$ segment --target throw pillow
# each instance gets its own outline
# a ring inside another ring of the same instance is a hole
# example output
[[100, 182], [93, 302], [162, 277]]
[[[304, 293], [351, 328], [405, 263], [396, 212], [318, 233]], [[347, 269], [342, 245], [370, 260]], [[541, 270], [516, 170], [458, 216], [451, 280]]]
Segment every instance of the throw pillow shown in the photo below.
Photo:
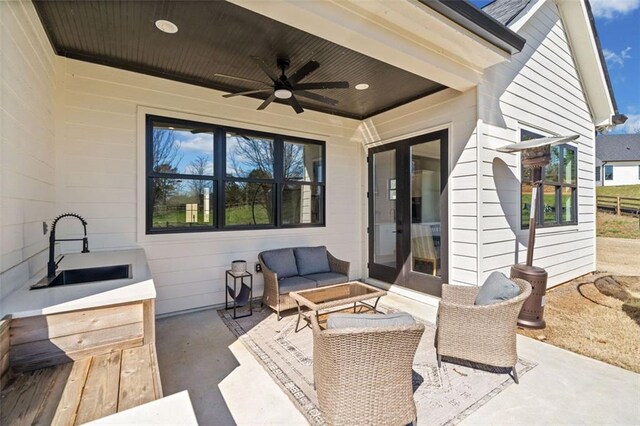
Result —
[[475, 301], [475, 305], [488, 305], [508, 300], [520, 294], [520, 288], [512, 281], [503, 274], [496, 271], [489, 275], [481, 287]]

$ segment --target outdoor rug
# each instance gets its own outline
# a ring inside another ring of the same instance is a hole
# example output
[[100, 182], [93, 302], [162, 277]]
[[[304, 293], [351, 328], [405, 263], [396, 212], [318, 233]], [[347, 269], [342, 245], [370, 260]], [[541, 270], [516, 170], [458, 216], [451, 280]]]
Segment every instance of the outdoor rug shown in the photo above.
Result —
[[[311, 328], [307, 327], [295, 334], [297, 314], [293, 311], [278, 322], [274, 312], [266, 307], [255, 309], [252, 316], [233, 320], [233, 310], [218, 312], [225, 324], [254, 355], [312, 425], [324, 425], [325, 421], [319, 409], [316, 393], [313, 387], [312, 350], [313, 345]], [[416, 355], [413, 368], [414, 395], [418, 416], [418, 424], [429, 425], [455, 425], [508, 386], [517, 386], [509, 374], [504, 373], [509, 370], [476, 365], [462, 361], [448, 362], [445, 357], [442, 369], [438, 369], [434, 345], [435, 325], [422, 321], [425, 325], [425, 330]], [[537, 365], [520, 357], [517, 370], [520, 377]], [[378, 308], [384, 312], [396, 312], [391, 308], [383, 305]]]

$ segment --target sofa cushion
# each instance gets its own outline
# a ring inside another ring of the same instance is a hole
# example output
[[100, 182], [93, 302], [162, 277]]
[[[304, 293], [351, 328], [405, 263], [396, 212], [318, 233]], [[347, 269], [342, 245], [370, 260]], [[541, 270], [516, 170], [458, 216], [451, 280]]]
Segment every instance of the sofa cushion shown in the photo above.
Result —
[[348, 314], [338, 313], [329, 315], [327, 321], [327, 329], [358, 328], [378, 328], [408, 325], [414, 324], [415, 320], [410, 314], [402, 312], [400, 313], [394, 313], [385, 315], [381, 314]]
[[299, 275], [305, 276], [311, 274], [330, 272], [330, 269], [328, 260], [327, 251], [325, 246], [321, 246], [317, 247], [299, 247], [294, 249], [296, 263]]
[[278, 275], [278, 278], [285, 278], [299, 275], [295, 257], [294, 256], [294, 252], [292, 248], [285, 248], [283, 249], [270, 250], [261, 253], [262, 258], [267, 267]]
[[313, 280], [317, 282], [317, 286], [324, 286], [336, 284], [343, 283], [348, 281], [348, 277], [346, 275], [333, 272], [322, 272], [324, 273], [319, 273], [307, 275], [303, 276], [305, 278]]
[[297, 291], [315, 288], [316, 286], [316, 281], [312, 280], [299, 276], [292, 276], [294, 277], [283, 278], [278, 280], [279, 286], [279, 294], [286, 294], [292, 291]]
[[476, 305], [488, 305], [501, 302], [515, 297], [520, 294], [520, 288], [512, 281], [503, 274], [499, 272], [495, 271], [487, 278], [481, 287], [477, 295], [475, 302]]

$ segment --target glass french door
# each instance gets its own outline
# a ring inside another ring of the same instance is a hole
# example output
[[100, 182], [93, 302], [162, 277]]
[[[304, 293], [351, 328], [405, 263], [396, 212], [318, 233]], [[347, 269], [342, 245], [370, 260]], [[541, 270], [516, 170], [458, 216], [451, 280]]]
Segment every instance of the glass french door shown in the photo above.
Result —
[[447, 198], [445, 189], [447, 182], [447, 130], [441, 131], [370, 149], [368, 158], [369, 166], [369, 277], [381, 280], [437, 296], [441, 295], [441, 286], [447, 277]]

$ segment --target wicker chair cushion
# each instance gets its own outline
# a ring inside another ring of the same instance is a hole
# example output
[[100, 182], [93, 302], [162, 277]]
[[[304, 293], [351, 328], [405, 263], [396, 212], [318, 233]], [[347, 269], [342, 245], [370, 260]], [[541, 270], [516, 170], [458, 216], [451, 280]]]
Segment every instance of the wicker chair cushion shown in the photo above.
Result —
[[299, 276], [292, 277], [284, 278], [278, 280], [279, 288], [279, 294], [287, 294], [292, 291], [297, 291], [315, 288], [316, 286], [316, 281], [312, 280]]
[[327, 323], [327, 329], [356, 328], [378, 328], [408, 325], [415, 324], [414, 318], [407, 313], [396, 313], [384, 315], [382, 314], [346, 314], [336, 313], [328, 316]]
[[294, 252], [292, 248], [286, 248], [282, 249], [270, 250], [261, 253], [262, 258], [268, 268], [277, 274], [279, 278], [285, 278], [300, 275], [296, 264], [296, 260], [294, 256]]
[[320, 246], [318, 247], [299, 247], [294, 249], [297, 268], [300, 275], [304, 276], [312, 274], [331, 272], [328, 260], [327, 251], [325, 246]]
[[495, 271], [484, 282], [479, 291], [475, 301], [475, 305], [488, 305], [500, 302], [514, 298], [520, 294], [520, 288], [512, 281], [503, 274], [499, 272]]
[[348, 281], [348, 277], [346, 275], [333, 272], [325, 272], [323, 273], [319, 273], [315, 274], [305, 275], [304, 278], [310, 279], [316, 281], [317, 286], [324, 286], [336, 284], [343, 283]]

